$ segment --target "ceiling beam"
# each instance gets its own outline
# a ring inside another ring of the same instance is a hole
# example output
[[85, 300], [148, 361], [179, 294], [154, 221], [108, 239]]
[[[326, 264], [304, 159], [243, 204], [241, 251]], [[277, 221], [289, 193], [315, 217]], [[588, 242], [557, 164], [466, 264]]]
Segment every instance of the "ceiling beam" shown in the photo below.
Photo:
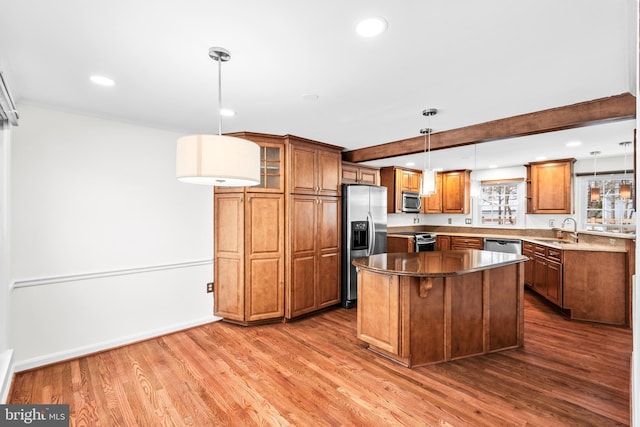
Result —
[[[636, 114], [636, 97], [629, 93], [618, 95], [540, 111], [506, 118], [431, 134], [431, 150], [437, 150], [497, 140], [569, 129], [621, 120], [632, 119]], [[424, 150], [424, 136], [410, 138], [359, 149], [348, 151], [342, 153], [343, 160], [354, 162], [361, 162], [419, 153]]]

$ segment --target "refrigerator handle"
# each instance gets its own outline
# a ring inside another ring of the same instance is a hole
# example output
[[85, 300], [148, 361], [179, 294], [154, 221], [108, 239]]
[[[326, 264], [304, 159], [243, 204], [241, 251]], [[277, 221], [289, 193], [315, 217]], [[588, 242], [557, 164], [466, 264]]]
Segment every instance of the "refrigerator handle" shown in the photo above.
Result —
[[369, 227], [368, 226], [369, 232], [369, 244], [367, 250], [367, 256], [369, 256], [373, 254], [375, 247], [375, 238], [376, 236], [375, 223], [371, 214], [371, 212], [367, 212], [367, 220]]

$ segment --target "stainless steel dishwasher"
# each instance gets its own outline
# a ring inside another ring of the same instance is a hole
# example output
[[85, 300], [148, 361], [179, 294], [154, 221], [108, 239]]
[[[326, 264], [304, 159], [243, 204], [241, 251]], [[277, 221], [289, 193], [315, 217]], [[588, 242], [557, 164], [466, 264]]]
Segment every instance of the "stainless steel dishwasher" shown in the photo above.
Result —
[[522, 255], [522, 245], [521, 240], [511, 239], [488, 238], [484, 238], [484, 250], [489, 251], [508, 253], [512, 253]]

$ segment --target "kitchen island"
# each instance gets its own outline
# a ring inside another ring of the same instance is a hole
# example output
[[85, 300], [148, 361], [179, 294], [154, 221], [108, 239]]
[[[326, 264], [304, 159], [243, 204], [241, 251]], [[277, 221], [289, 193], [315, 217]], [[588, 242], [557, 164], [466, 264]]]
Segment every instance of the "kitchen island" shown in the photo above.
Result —
[[522, 346], [524, 335], [524, 262], [527, 258], [520, 255], [469, 249], [410, 253], [385, 253], [357, 259], [352, 262], [358, 269], [357, 338], [367, 343], [371, 351], [409, 367], [417, 366], [468, 357]]

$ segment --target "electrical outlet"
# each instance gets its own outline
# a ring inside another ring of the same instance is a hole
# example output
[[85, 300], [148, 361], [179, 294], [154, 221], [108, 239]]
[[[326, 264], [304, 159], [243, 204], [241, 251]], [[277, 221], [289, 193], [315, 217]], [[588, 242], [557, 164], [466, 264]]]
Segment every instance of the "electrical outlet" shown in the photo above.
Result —
[[471, 225], [472, 223], [472, 219], [470, 218], [465, 218], [465, 224], [467, 225]]
[[212, 282], [210, 282], [206, 284], [206, 292], [209, 293], [213, 293], [214, 291], [214, 283]]
[[555, 226], [555, 219], [550, 219], [549, 222], [549, 226], [550, 228], [554, 228]]
[[452, 218], [448, 218], [447, 222], [449, 223], [447, 224], [452, 224]]

